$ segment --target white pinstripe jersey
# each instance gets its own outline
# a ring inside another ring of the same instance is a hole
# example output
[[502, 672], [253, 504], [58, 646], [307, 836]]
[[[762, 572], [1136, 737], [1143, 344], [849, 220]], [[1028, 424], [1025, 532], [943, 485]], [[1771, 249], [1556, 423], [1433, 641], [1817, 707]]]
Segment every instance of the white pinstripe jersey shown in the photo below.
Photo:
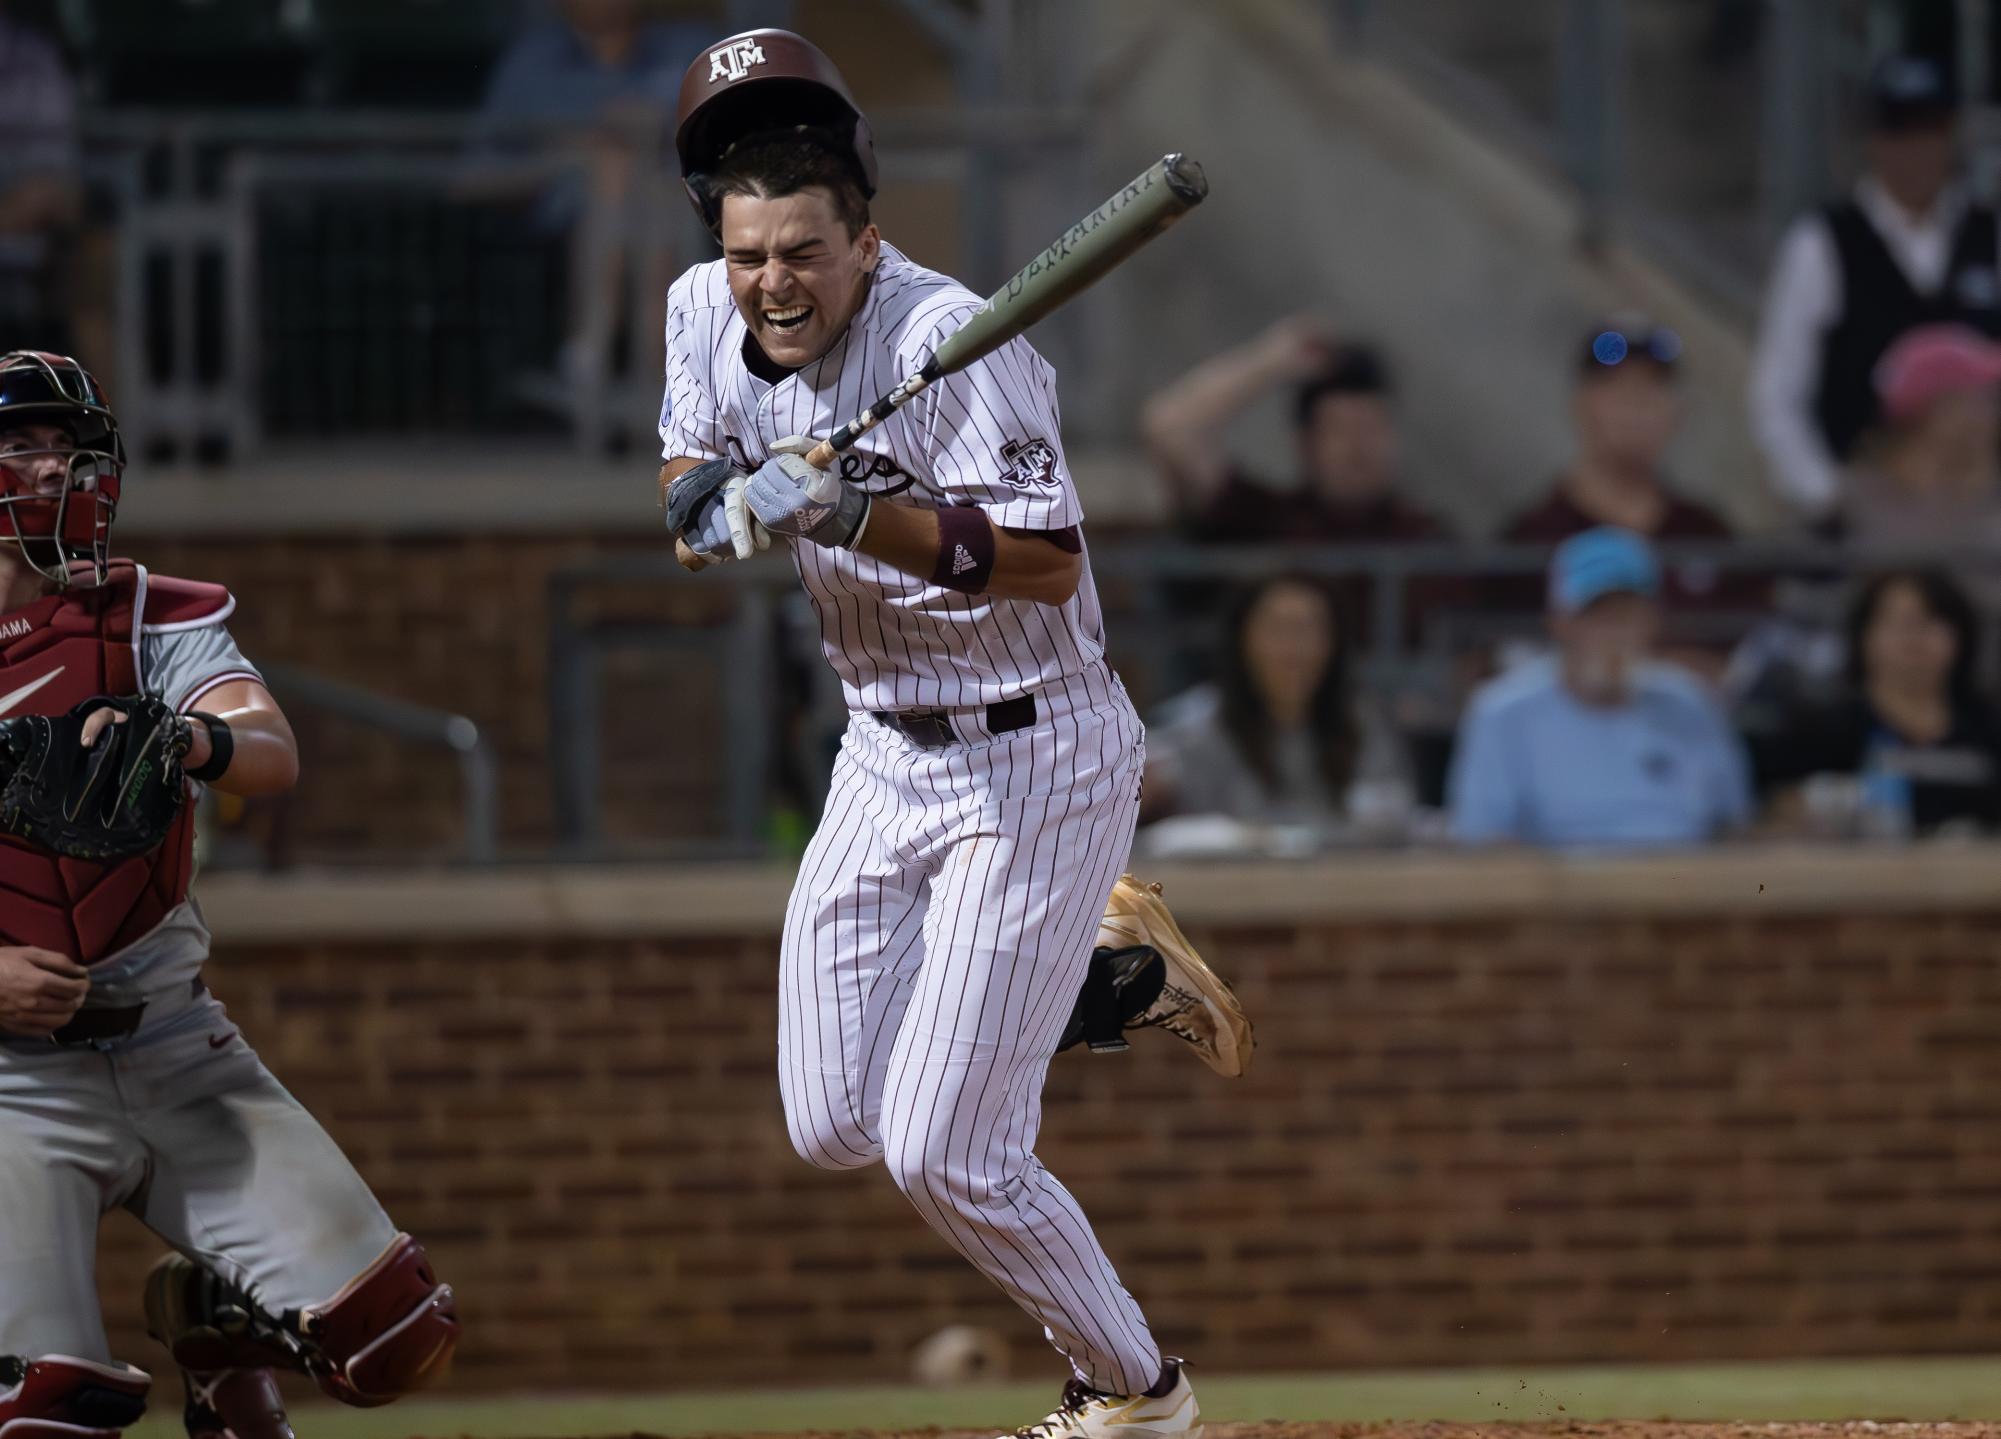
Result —
[[[728, 458], [747, 470], [769, 459], [771, 443], [792, 434], [826, 437], [915, 370], [982, 302], [963, 286], [884, 245], [870, 294], [845, 334], [823, 358], [772, 385], [752, 374], [743, 356], [747, 328], [732, 299], [721, 259], [689, 269], [670, 288], [666, 324], [666, 390], [659, 424], [666, 458]], [[1097, 664], [1104, 654], [1102, 618], [1087, 559], [1076, 595], [1062, 606], [959, 593], [901, 573], [860, 554], [798, 542], [794, 561], [820, 617], [824, 653], [841, 680], [850, 710], [968, 709], [1011, 698]], [[975, 504], [998, 526], [1053, 531], [1081, 523], [1082, 513], [1062, 449], [1053, 368], [1019, 338], [958, 374], [942, 379], [860, 440], [839, 462], [846, 478], [893, 502], [927, 508]]]

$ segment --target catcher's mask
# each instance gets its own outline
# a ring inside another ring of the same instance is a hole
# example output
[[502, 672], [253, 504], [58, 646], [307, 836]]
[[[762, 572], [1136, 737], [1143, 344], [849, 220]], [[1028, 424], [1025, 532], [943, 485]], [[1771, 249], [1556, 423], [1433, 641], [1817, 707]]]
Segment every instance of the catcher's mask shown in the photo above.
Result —
[[[34, 570], [60, 587], [70, 585], [81, 566], [89, 565], [93, 583], [103, 583], [109, 560], [109, 530], [117, 508], [125, 456], [116, 421], [98, 382], [74, 359], [41, 352], [19, 351], [0, 356], [0, 540], [12, 540]], [[33, 432], [40, 427], [62, 432], [59, 443]]]

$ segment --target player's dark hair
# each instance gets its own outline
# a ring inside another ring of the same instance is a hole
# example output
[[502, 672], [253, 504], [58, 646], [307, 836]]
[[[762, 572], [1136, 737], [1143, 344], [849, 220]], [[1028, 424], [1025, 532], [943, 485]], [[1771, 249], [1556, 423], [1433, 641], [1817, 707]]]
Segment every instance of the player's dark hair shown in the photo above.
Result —
[[852, 240], [870, 223], [869, 202], [850, 141], [845, 143], [831, 130], [813, 126], [793, 126], [756, 132], [730, 146], [704, 184], [717, 203], [730, 194], [777, 200], [815, 187], [827, 191]]
[[1957, 647], [1947, 681], [1947, 697], [1956, 708], [1978, 705], [1982, 634], [1978, 611], [1964, 589], [1945, 571], [1935, 568], [1898, 569], [1875, 575], [1858, 593], [1849, 610], [1846, 627], [1847, 679], [1856, 695], [1866, 695], [1868, 677], [1864, 650], [1866, 634], [1889, 591], [1901, 585], [1914, 589], [1926, 611], [1953, 631]]
[[1334, 395], [1359, 394], [1387, 398], [1395, 391], [1389, 369], [1381, 353], [1372, 346], [1356, 343], [1335, 346], [1325, 367], [1300, 386], [1295, 396], [1294, 419], [1300, 430], [1309, 427], [1320, 400]]
[[1282, 574], [1264, 580], [1242, 593], [1231, 610], [1221, 684], [1221, 722], [1233, 746], [1270, 795], [1277, 797], [1282, 791], [1276, 756], [1277, 728], [1250, 667], [1245, 640], [1249, 623], [1263, 601], [1276, 589], [1291, 588], [1309, 591], [1326, 607], [1332, 642], [1327, 664], [1309, 698], [1307, 720], [1318, 771], [1331, 801], [1341, 804], [1353, 775], [1361, 741], [1355, 710], [1350, 651], [1353, 630], [1335, 594], [1317, 580], [1301, 574]]

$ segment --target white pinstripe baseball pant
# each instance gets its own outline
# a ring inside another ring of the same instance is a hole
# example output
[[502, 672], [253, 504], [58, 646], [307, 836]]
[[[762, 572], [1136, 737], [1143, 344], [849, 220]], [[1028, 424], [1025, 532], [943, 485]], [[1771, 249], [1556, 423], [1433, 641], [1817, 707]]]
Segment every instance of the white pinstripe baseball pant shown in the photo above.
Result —
[[982, 713], [959, 718], [970, 743], [925, 750], [868, 715], [854, 715], [842, 745], [823, 819], [804, 858], [788, 909], [780, 968], [780, 1079], [792, 1141], [804, 1159], [825, 1168], [856, 1168], [880, 1161], [930, 1225], [1038, 1321], [1085, 1382], [1110, 1393], [1137, 1394], [1157, 1381], [1163, 1361], [1146, 1323], [1069, 1192], [1034, 1157], [1044, 1076], [1082, 980], [1104, 901], [1128, 856], [1137, 815], [1144, 730], [1116, 678], [1103, 666], [1039, 693], [1036, 725], [997, 737], [984, 734]]

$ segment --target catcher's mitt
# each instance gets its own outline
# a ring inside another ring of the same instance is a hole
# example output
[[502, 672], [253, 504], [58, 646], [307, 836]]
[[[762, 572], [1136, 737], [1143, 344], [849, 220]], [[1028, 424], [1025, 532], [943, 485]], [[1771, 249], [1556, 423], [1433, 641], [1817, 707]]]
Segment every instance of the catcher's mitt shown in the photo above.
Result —
[[[190, 746], [190, 726], [157, 698], [96, 698], [85, 701], [62, 716], [22, 716], [0, 721], [0, 767], [6, 774], [0, 790], [0, 827], [56, 854], [82, 859], [105, 860], [147, 853], [164, 841], [187, 798], [181, 760]], [[85, 720], [93, 711], [109, 708], [126, 716], [124, 722], [107, 725], [88, 750], [81, 743]]]

